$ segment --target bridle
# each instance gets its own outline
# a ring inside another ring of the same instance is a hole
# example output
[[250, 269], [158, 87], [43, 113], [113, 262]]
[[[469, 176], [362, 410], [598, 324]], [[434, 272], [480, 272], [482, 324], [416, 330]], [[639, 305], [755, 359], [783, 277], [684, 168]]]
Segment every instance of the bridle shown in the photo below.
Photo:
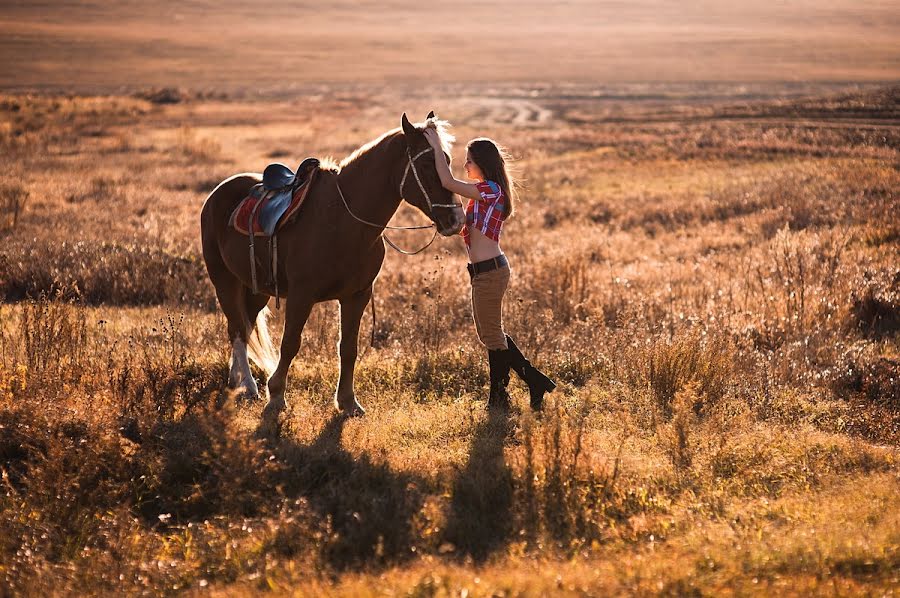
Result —
[[408, 175], [411, 169], [415, 179], [429, 207], [429, 211], [433, 213], [433, 208], [437, 207], [444, 208], [449, 208], [462, 207], [461, 204], [452, 203], [450, 204], [432, 204], [430, 197], [421, 180], [415, 167], [415, 160], [428, 153], [434, 151], [433, 147], [429, 147], [412, 156], [409, 147], [407, 148], [408, 163], [404, 172], [400, 185], [400, 193], [403, 197], [403, 190]]
[[[335, 180], [336, 185], [345, 208], [352, 217], [363, 224], [387, 230], [418, 230], [430, 228], [435, 228], [432, 238], [425, 246], [415, 251], [406, 251], [396, 245], [383, 233], [384, 240], [395, 250], [406, 255], [415, 255], [427, 249], [435, 240], [437, 233], [437, 229], [434, 222], [428, 225], [410, 226], [391, 226], [374, 223], [360, 218], [353, 213], [348, 204], [336, 178]], [[446, 204], [433, 204], [428, 193], [423, 184], [415, 166], [415, 161], [427, 153], [435, 151], [431, 146], [412, 156], [410, 149], [407, 146], [407, 153], [408, 161], [399, 188], [401, 198], [404, 194], [403, 191], [409, 172], [412, 172], [420, 190], [424, 197], [429, 208], [429, 212], [433, 215], [434, 208], [462, 208], [461, 204], [454, 203]]]

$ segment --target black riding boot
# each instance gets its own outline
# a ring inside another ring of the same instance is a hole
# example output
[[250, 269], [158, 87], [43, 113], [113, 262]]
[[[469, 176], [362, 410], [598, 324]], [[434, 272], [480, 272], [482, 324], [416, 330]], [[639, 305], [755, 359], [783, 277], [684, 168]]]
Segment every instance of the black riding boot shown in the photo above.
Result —
[[556, 388], [556, 384], [548, 377], [530, 363], [521, 352], [511, 337], [508, 334], [506, 337], [508, 345], [509, 361], [511, 367], [528, 386], [530, 393], [530, 405], [533, 410], [540, 410], [542, 406], [544, 393], [551, 392]]
[[510, 362], [508, 350], [488, 350], [490, 374], [490, 391], [488, 403], [488, 407], [492, 409], [496, 408], [506, 410], [510, 409], [510, 398], [507, 392], [506, 387], [509, 381]]

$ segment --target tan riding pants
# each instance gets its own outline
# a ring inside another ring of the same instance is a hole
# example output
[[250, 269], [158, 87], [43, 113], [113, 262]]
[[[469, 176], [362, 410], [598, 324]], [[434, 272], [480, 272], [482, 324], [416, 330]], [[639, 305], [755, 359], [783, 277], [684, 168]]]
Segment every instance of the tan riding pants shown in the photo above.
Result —
[[510, 269], [508, 265], [503, 267], [475, 275], [471, 280], [472, 288], [472, 302], [475, 325], [479, 338], [488, 350], [500, 350], [508, 348], [505, 334], [502, 325], [502, 301], [510, 280]]

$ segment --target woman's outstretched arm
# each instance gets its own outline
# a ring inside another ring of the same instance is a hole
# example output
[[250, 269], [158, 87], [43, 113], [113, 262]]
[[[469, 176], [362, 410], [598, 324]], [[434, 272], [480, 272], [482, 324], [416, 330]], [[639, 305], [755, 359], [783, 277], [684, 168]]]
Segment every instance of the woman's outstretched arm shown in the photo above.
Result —
[[450, 169], [448, 161], [439, 159], [438, 156], [444, 155], [439, 136], [436, 130], [428, 127], [423, 133], [435, 152], [435, 161], [436, 169], [442, 185], [446, 189], [458, 195], [473, 199], [481, 199], [481, 195], [476, 185], [464, 182], [454, 178]]

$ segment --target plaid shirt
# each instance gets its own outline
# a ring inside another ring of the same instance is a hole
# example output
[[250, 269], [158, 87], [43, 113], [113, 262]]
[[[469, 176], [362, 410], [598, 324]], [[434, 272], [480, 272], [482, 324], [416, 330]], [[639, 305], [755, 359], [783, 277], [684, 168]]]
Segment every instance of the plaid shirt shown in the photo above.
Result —
[[466, 223], [461, 232], [467, 247], [471, 246], [469, 227], [474, 227], [481, 231], [485, 236], [495, 241], [499, 241], [501, 230], [503, 224], [505, 207], [505, 197], [499, 185], [492, 181], [484, 181], [476, 184], [482, 200], [470, 199], [466, 209]]

